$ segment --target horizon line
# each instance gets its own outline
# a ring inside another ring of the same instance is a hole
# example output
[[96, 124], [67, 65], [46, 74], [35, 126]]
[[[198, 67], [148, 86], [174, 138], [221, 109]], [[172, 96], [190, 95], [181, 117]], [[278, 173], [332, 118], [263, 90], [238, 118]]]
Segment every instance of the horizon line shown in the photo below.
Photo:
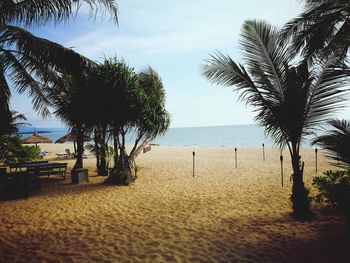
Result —
[[[209, 125], [191, 126], [177, 126], [169, 127], [169, 129], [174, 129], [191, 128], [202, 128], [215, 127], [219, 127], [238, 126], [243, 126], [254, 125], [259, 126], [255, 123], [242, 123], [240, 124], [221, 124]], [[57, 126], [51, 127], [48, 126], [44, 127], [39, 127], [35, 126], [35, 128], [33, 126], [31, 127], [23, 126], [25, 127], [20, 127], [18, 128], [23, 128], [34, 129], [38, 130], [39, 129], [69, 129], [69, 127], [62, 127]]]

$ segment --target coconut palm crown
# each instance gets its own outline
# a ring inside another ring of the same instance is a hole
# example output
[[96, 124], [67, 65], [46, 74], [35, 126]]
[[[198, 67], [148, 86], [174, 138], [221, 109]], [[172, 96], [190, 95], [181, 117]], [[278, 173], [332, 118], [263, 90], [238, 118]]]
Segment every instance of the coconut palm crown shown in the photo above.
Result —
[[292, 38], [293, 45], [292, 47], [295, 53], [301, 53], [303, 57], [307, 59], [322, 58], [330, 56], [334, 53], [343, 58], [346, 57], [350, 43], [350, 23], [349, 19], [350, 15], [350, 4], [348, 0], [303, 0], [304, 6], [303, 12], [297, 17], [288, 22], [284, 27], [281, 36], [281, 41]]
[[322, 123], [333, 114], [335, 110], [340, 109], [343, 105], [342, 95], [345, 91], [344, 87], [348, 80], [348, 72], [334, 57], [310, 68], [305, 61], [298, 64], [292, 57], [286, 42], [284, 46], [279, 43], [280, 31], [276, 28], [262, 21], [246, 21], [243, 27], [240, 40], [240, 48], [243, 53], [244, 65], [237, 63], [230, 57], [218, 52], [211, 56], [203, 70], [203, 75], [208, 78], [211, 82], [235, 88], [239, 93], [242, 100], [255, 108], [257, 123], [265, 127], [265, 132], [273, 138], [280, 147], [287, 147], [291, 156], [293, 171], [293, 186], [291, 199], [293, 203], [293, 216], [300, 218], [304, 218], [310, 215], [309, 207], [308, 194], [303, 182], [303, 167], [300, 162], [300, 148], [305, 136], [313, 132], [317, 125]]

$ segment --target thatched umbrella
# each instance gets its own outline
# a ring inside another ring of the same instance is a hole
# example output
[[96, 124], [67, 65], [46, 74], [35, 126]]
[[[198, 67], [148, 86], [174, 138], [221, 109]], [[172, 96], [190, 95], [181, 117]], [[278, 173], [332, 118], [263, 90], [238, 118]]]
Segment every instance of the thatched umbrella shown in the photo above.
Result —
[[22, 143], [27, 144], [35, 144], [36, 147], [38, 143], [52, 143], [53, 141], [48, 138], [35, 134], [37, 133], [35, 131], [31, 136], [22, 140]]
[[[68, 141], [72, 141], [74, 144], [74, 152], [76, 152], [76, 140], [77, 142], [76, 133], [74, 132], [69, 132], [71, 133], [67, 134], [64, 136], [55, 141], [55, 143], [64, 143]], [[84, 135], [84, 136], [83, 140], [86, 141], [91, 141], [91, 138], [88, 136]]]

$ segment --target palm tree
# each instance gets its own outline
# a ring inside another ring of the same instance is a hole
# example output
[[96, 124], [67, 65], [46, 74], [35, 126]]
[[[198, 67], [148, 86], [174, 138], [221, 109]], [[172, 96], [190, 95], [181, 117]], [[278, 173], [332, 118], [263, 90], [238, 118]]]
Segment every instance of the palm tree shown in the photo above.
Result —
[[63, 81], [62, 86], [44, 89], [44, 92], [49, 100], [53, 108], [53, 113], [70, 127], [72, 133], [76, 136], [77, 150], [77, 159], [74, 168], [83, 168], [84, 137], [89, 134], [91, 125], [90, 124], [89, 117], [90, 112], [94, 110], [91, 106], [95, 96], [91, 92], [88, 86], [88, 78], [84, 79], [84, 76], [77, 78], [67, 74], [64, 74], [61, 79]]
[[[113, 136], [114, 156], [114, 166], [108, 177], [108, 182], [119, 184], [128, 185], [136, 179], [133, 173], [135, 159], [149, 141], [166, 131], [170, 123], [169, 113], [165, 109], [165, 91], [161, 80], [156, 71], [149, 67], [137, 74], [125, 61], [113, 58], [106, 59], [104, 63], [98, 66], [96, 71], [98, 76], [96, 79], [99, 83], [95, 84], [98, 88], [95, 98], [95, 103], [102, 106], [94, 108], [96, 112], [90, 115], [97, 114], [97, 117], [93, 117], [101, 127], [108, 127]], [[132, 148], [129, 153], [126, 148], [126, 135], [133, 132], [135, 140]]]
[[66, 21], [75, 14], [83, 3], [87, 4], [93, 12], [97, 12], [101, 7], [105, 7], [111, 14], [111, 18], [117, 22], [117, 9], [115, 0], [42, 0], [20, 1], [4, 0], [0, 2], [0, 116], [3, 121], [8, 121], [9, 111], [10, 83], [12, 83], [15, 89], [20, 93], [27, 92], [32, 99], [34, 109], [44, 116], [50, 113], [46, 106], [50, 103], [42, 90], [43, 86], [51, 85], [56, 82], [59, 77], [58, 71], [63, 71], [79, 75], [88, 67], [95, 64], [72, 50], [45, 39], [37, 37], [31, 34], [26, 28], [33, 26], [42, 26], [50, 22], [57, 23]]
[[341, 168], [346, 169], [349, 174], [350, 172], [350, 124], [347, 120], [342, 120], [335, 119], [328, 122], [334, 129], [332, 130], [328, 130], [325, 135], [320, 136], [313, 140], [313, 144], [318, 144], [328, 152], [327, 157], [337, 162], [333, 163], [333, 164]]
[[136, 126], [136, 137], [133, 148], [131, 150], [129, 156], [133, 162], [147, 144], [158, 136], [164, 134], [170, 126], [170, 114], [166, 111], [165, 106], [166, 99], [165, 92], [162, 81], [159, 75], [152, 67], [148, 66], [138, 74], [139, 84], [142, 88], [144, 95], [142, 106], [139, 117], [134, 125], [134, 129]]
[[11, 134], [17, 132], [19, 127], [22, 126], [32, 126], [28, 123], [27, 122], [23, 122], [27, 120], [28, 119], [24, 116], [26, 115], [21, 114], [16, 111], [12, 110], [10, 113], [9, 118], [7, 122], [2, 123], [0, 133], [0, 138], [2, 135], [6, 135]]
[[240, 92], [240, 98], [255, 108], [256, 115], [255, 119], [259, 125], [264, 126], [266, 134], [270, 135], [280, 147], [287, 147], [291, 157], [293, 172], [293, 184], [291, 197], [293, 214], [296, 218], [305, 218], [310, 215], [308, 193], [303, 181], [303, 167], [301, 163], [300, 148], [305, 136], [309, 134], [335, 111], [341, 107], [343, 101], [340, 96], [345, 92], [342, 88], [347, 80], [347, 71], [342, 67], [337, 66], [335, 59], [330, 59], [313, 67], [309, 67], [305, 61], [297, 65], [290, 55], [287, 43], [283, 46], [279, 44], [279, 30], [263, 21], [246, 21], [242, 30], [239, 48], [243, 51], [244, 65], [237, 63], [229, 57], [218, 52], [212, 56], [203, 70], [203, 75], [213, 82], [227, 86], [234, 86], [236, 90]]
[[281, 41], [288, 39], [293, 38], [293, 44], [292, 49], [297, 53], [301, 52], [304, 58], [308, 59], [312, 59], [318, 56], [322, 58], [336, 54], [344, 59], [347, 54], [350, 42], [350, 15], [349, 0], [303, 0], [304, 4], [304, 9], [303, 13], [286, 24], [281, 35]]

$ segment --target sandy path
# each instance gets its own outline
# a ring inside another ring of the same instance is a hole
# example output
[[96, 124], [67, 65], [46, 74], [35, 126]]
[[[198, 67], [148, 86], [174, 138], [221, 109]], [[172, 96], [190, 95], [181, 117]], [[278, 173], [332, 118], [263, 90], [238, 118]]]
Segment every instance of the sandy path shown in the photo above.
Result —
[[[118, 187], [102, 184], [104, 178], [91, 176], [89, 184], [71, 185], [69, 177], [65, 182], [59, 179], [46, 180], [42, 178], [42, 191], [33, 192], [28, 199], [0, 202], [0, 262], [350, 262], [350, 256], [342, 243], [343, 219], [333, 211], [313, 207], [318, 219], [308, 222], [297, 222], [289, 217], [290, 207], [289, 196], [291, 185], [288, 177], [290, 173], [289, 162], [285, 161], [285, 187], [281, 188], [278, 150], [266, 149], [266, 162], [262, 160], [261, 149], [238, 149], [238, 169], [234, 168], [233, 148], [196, 148], [196, 170], [194, 179], [192, 175], [192, 147], [152, 147], [152, 151], [139, 157], [138, 163], [141, 168], [138, 179], [134, 185], [129, 187]], [[311, 178], [314, 174], [314, 157], [312, 149], [303, 152], [306, 167], [305, 178], [307, 185], [311, 187]], [[68, 145], [46, 145], [42, 147], [53, 153], [61, 151]], [[84, 161], [93, 176], [94, 159], [90, 158]], [[319, 171], [329, 169], [327, 162], [321, 157]]]

